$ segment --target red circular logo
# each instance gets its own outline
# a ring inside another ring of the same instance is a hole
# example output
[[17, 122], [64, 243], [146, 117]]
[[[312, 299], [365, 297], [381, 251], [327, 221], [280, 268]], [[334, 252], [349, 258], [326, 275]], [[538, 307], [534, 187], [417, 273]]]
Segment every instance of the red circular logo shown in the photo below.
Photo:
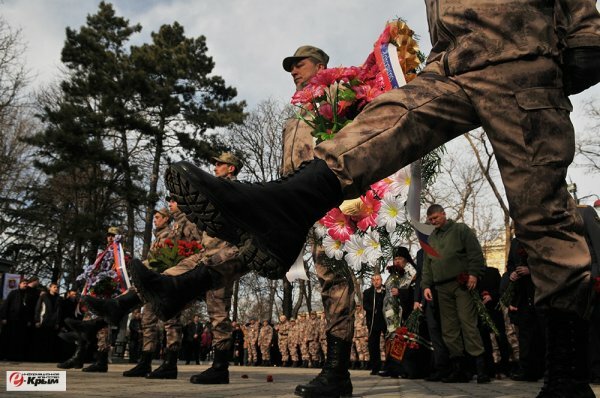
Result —
[[24, 379], [23, 375], [19, 372], [14, 372], [10, 374], [9, 379], [10, 383], [14, 385], [16, 387], [18, 387], [22, 385], [24, 381]]

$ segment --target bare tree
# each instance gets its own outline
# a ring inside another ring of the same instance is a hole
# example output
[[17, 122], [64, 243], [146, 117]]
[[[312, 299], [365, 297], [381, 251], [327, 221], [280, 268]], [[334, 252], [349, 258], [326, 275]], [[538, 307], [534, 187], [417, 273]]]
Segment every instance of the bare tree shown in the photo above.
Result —
[[577, 133], [575, 165], [578, 166], [585, 167], [590, 173], [599, 173], [600, 171], [600, 101], [596, 100], [590, 100], [584, 105], [584, 109], [588, 117], [591, 119], [592, 123], [585, 132]]

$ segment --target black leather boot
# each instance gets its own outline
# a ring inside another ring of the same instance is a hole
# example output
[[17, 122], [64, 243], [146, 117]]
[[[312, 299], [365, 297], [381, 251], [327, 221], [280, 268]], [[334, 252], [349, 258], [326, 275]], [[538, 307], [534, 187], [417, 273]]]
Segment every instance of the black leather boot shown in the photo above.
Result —
[[108, 351], [99, 351], [96, 355], [96, 362], [95, 362], [89, 366], [81, 369], [84, 372], [99, 372], [103, 373], [107, 372], [108, 368]]
[[94, 313], [104, 318], [106, 322], [112, 325], [118, 325], [124, 316], [142, 303], [137, 293], [133, 290], [128, 290], [127, 292], [114, 299], [102, 299], [90, 296], [84, 296], [82, 299]]
[[295, 395], [308, 398], [351, 397], [353, 389], [349, 374], [351, 343], [327, 334], [327, 341], [328, 343], [326, 361], [322, 370], [318, 376], [305, 385], [298, 385], [295, 390]]
[[184, 309], [189, 302], [203, 295], [217, 284], [219, 279], [217, 274], [208, 267], [201, 263], [194, 269], [176, 276], [169, 276], [158, 273], [147, 268], [141, 261], [133, 259], [130, 266], [131, 275], [138, 292], [151, 306], [158, 318], [164, 321], [171, 319]]
[[303, 360], [302, 363], [302, 367], [305, 368], [309, 368], [309, 361], [307, 360]]
[[107, 322], [100, 318], [91, 319], [82, 321], [72, 319], [68, 319], [64, 322], [70, 327], [78, 334], [79, 338], [84, 340], [85, 342], [90, 343], [95, 342], [96, 334], [99, 330], [107, 326]]
[[178, 371], [177, 366], [178, 350], [167, 350], [166, 358], [162, 365], [155, 370], [149, 373], [145, 378], [152, 379], [176, 379]]
[[87, 346], [83, 343], [77, 345], [76, 349], [72, 357], [65, 361], [61, 363], [57, 364], [57, 367], [63, 369], [79, 369], [83, 368], [85, 350]]
[[262, 184], [248, 184], [215, 177], [188, 162], [178, 162], [168, 168], [165, 177], [165, 182], [171, 194], [178, 203], [180, 209], [202, 230], [206, 230], [208, 234], [238, 245], [244, 262], [260, 275], [273, 279], [282, 278], [294, 262], [304, 245], [309, 228], [330, 209], [340, 204], [343, 198], [339, 180], [323, 160], [316, 159], [304, 164], [293, 174], [286, 176], [279, 180]]
[[215, 350], [215, 354], [213, 362], [210, 368], [199, 374], [191, 376], [190, 382], [196, 384], [229, 384], [228, 357], [228, 350]]
[[441, 381], [445, 383], [466, 383], [470, 381], [468, 376], [463, 368], [463, 357], [456, 357], [451, 359], [452, 370], [448, 376], [441, 379]]
[[476, 359], [477, 383], [480, 384], [489, 383], [491, 380], [486, 369], [486, 366], [484, 354], [480, 354]]
[[298, 361], [293, 361], [292, 367], [295, 368], [301, 367], [300, 366], [300, 362]]
[[146, 377], [152, 371], [151, 367], [153, 355], [153, 353], [149, 351], [143, 351], [140, 360], [136, 366], [129, 370], [123, 372], [123, 377]]
[[547, 349], [546, 354], [546, 370], [544, 384], [537, 398], [594, 398], [595, 394], [589, 385], [589, 379], [585, 377], [587, 373], [579, 367], [587, 368], [586, 357], [588, 332], [589, 324], [576, 314], [571, 312], [564, 312], [556, 310], [548, 310], [545, 315]]

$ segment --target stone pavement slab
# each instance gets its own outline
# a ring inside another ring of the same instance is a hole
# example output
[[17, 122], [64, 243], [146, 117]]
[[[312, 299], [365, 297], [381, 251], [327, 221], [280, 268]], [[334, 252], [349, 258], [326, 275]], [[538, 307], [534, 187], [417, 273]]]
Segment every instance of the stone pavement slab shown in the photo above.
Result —
[[[67, 392], [6, 392], [6, 370], [35, 371], [58, 371], [54, 364], [0, 362], [0, 397], [90, 397], [163, 398], [198, 397], [214, 398], [229, 397], [254, 398], [265, 397], [294, 397], [293, 391], [296, 385], [307, 382], [319, 373], [318, 369], [247, 367], [231, 366], [230, 371], [230, 384], [205, 386], [188, 383], [190, 376], [206, 369], [209, 365], [179, 365], [179, 375], [177, 380], [150, 380], [143, 378], [122, 378], [122, 372], [132, 367], [132, 364], [110, 364], [108, 373], [87, 373], [76, 370], [67, 370]], [[467, 397], [494, 398], [534, 398], [542, 383], [514, 382], [509, 379], [493, 381], [489, 384], [479, 385], [474, 382], [453, 384], [426, 382], [422, 380], [393, 379], [370, 376], [368, 371], [351, 371], [355, 397], [375, 397], [379, 398], [396, 397], [422, 398], [429, 397], [460, 398]], [[600, 386], [593, 386], [595, 393], [600, 395]], [[267, 375], [273, 376], [273, 382], [267, 382]], [[159, 361], [154, 361], [154, 367], [158, 366]]]

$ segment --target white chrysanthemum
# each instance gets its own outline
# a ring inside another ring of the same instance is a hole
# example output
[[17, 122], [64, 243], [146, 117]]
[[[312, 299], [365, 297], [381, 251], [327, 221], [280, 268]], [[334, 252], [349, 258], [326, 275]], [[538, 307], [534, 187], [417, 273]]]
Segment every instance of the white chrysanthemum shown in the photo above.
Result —
[[403, 223], [406, 219], [405, 212], [403, 208], [403, 198], [396, 196], [391, 192], [386, 193], [381, 201], [377, 222], [379, 227], [385, 226], [386, 230], [390, 234], [394, 232], [398, 224]]
[[328, 228], [319, 222], [316, 222], [314, 226], [316, 236], [321, 239], [328, 235], [327, 232]]
[[356, 270], [361, 270], [361, 263], [367, 263], [368, 261], [369, 248], [365, 244], [363, 237], [359, 236], [359, 234], [353, 234], [349, 241], [345, 242], [345, 251], [347, 252], [344, 258], [348, 264], [350, 266]]
[[326, 254], [330, 258], [334, 258], [337, 260], [341, 260], [344, 254], [344, 243], [336, 240], [327, 234], [323, 239], [322, 243]]
[[387, 178], [389, 182], [389, 188], [388, 192], [392, 193], [395, 196], [406, 196], [411, 179], [410, 174], [410, 168], [411, 167], [407, 166]]
[[379, 234], [376, 230], [371, 230], [363, 236], [364, 245], [366, 246], [367, 250], [366, 256], [370, 265], [374, 266], [379, 258], [384, 254], [382, 254], [381, 245], [379, 239]]

